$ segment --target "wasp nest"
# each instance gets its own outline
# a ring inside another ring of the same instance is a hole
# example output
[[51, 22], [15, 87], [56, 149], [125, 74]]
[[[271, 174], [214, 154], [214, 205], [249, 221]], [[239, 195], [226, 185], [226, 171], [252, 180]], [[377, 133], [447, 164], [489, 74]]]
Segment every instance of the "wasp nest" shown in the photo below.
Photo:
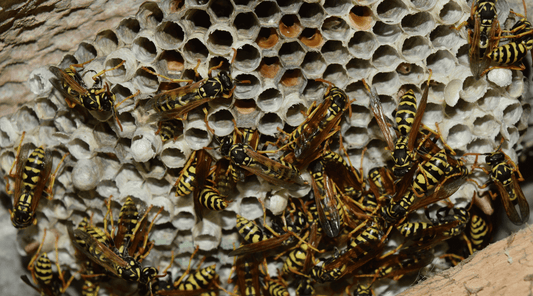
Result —
[[[0, 119], [0, 164], [4, 173], [9, 172], [22, 132], [26, 131], [25, 142], [53, 150], [54, 168], [63, 154], [70, 153], [54, 185], [54, 200], [42, 199], [37, 210], [38, 224], [19, 232], [20, 254], [29, 242], [41, 240], [43, 228], [54, 229], [60, 234], [60, 261], [77, 270], [66, 226], [71, 221], [76, 225], [85, 217], [92, 214], [94, 223], [102, 222], [106, 213], [104, 202], [111, 194], [113, 214], [117, 218], [120, 207], [129, 195], [141, 207], [155, 206], [151, 218], [158, 208], [164, 207], [151, 234], [156, 246], [143, 265], [166, 266], [170, 258], [170, 250], [176, 250], [180, 267], [184, 269], [195, 244], [217, 259], [217, 271], [224, 282], [234, 261], [227, 254], [240, 239], [235, 229], [236, 213], [252, 220], [263, 216], [260, 200], [277, 216], [287, 207], [288, 191], [268, 191], [255, 177], [240, 185], [229, 206], [221, 212], [207, 211], [201, 222], [197, 220], [192, 196], [175, 197], [173, 184], [192, 151], [208, 146], [219, 147], [215, 139], [232, 133], [235, 126], [256, 128], [266, 138], [276, 140], [282, 130], [297, 127], [305, 118], [301, 111], [306, 111], [313, 102], [321, 102], [328, 85], [314, 79], [324, 79], [343, 89], [351, 100], [351, 118], [347, 111], [339, 129], [353, 166], [361, 164], [366, 175], [371, 168], [385, 165], [390, 159], [390, 153], [369, 107], [369, 94], [365, 91], [362, 78], [376, 88], [386, 114], [390, 118], [403, 91], [412, 89], [419, 100], [430, 69], [433, 73], [423, 123], [434, 131], [438, 122], [444, 140], [460, 155], [468, 152], [483, 153], [494, 151], [504, 137], [504, 152], [516, 161], [516, 150], [527, 127], [530, 111], [529, 103], [523, 99], [527, 86], [522, 72], [498, 68], [477, 81], [473, 76], [469, 64], [469, 46], [465, 32], [452, 29], [470, 16], [470, 5], [461, 0], [391, 1], [306, 1], [188, 0], [143, 3], [135, 16], [123, 19], [117, 27], [97, 32], [95, 38], [81, 43], [73, 54], [65, 56], [58, 67], [64, 69], [74, 64], [92, 61], [79, 70], [88, 86], [93, 83], [91, 78], [95, 73], [120, 65], [117, 69], [101, 75], [119, 102], [136, 93], [141, 93], [119, 105], [117, 114], [122, 126], [121, 130], [110, 112], [89, 112], [80, 107], [68, 108], [63, 97], [50, 82], [54, 77], [47, 67], [34, 70], [28, 80], [36, 98], [13, 114]], [[211, 100], [207, 109], [207, 127], [202, 110], [192, 110], [182, 122], [183, 133], [176, 139], [163, 142], [145, 107], [146, 100], [170, 81], [149, 72], [177, 78], [194, 79], [196, 71], [206, 78], [210, 69], [222, 63], [222, 67], [212, 72], [228, 71], [237, 84], [231, 100]], [[453, 197], [464, 206], [468, 203], [476, 186], [468, 182]], [[311, 189], [307, 186], [295, 195], [303, 196]], [[361, 153], [365, 147], [365, 157], [361, 162]], [[173, 267], [174, 275], [180, 268]]]

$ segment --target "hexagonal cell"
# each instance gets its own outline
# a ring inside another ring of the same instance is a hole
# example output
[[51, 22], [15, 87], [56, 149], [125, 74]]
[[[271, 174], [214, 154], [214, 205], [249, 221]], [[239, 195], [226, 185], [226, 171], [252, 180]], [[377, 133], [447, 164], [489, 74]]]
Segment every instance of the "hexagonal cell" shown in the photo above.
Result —
[[311, 27], [321, 23], [325, 13], [322, 7], [319, 3], [310, 3], [304, 2], [301, 6], [298, 14], [300, 17], [301, 22], [304, 27]]
[[225, 28], [221, 26], [217, 26], [212, 28], [208, 31], [208, 36], [206, 44], [210, 52], [221, 55], [228, 54], [226, 53], [230, 52], [233, 45], [233, 41], [234, 39], [231, 33], [231, 28]]
[[238, 81], [249, 81], [249, 83], [237, 83], [235, 90], [235, 96], [240, 99], [247, 99], [256, 97], [258, 93], [261, 88], [261, 83], [257, 76], [256, 78], [256, 73], [252, 73], [248, 74], [239, 74], [234, 77]]
[[177, 51], [173, 50], [169, 50], [167, 51], [163, 51], [161, 55], [158, 57], [158, 61], [162, 62], [166, 65], [161, 65], [162, 68], [166, 68], [167, 72], [175, 74], [177, 74], [177, 72], [182, 72], [184, 69], [184, 59], [182, 55]]
[[470, 103], [463, 100], [464, 99], [460, 99], [454, 107], [446, 106], [444, 112], [444, 116], [446, 116], [450, 118], [454, 118], [454, 121], [457, 122], [466, 121], [466, 119], [470, 116], [475, 105], [474, 103]]
[[452, 127], [449, 130], [447, 138], [447, 142], [454, 146], [459, 148], [465, 146], [470, 142], [472, 138], [472, 134], [468, 126], [461, 124], [457, 124]]
[[343, 133], [343, 140], [345, 140], [347, 144], [348, 145], [344, 144], [349, 148], [360, 148], [365, 146], [369, 140], [368, 129], [365, 127], [357, 127], [353, 126], [349, 128]]
[[454, 1], [452, 0], [445, 4], [442, 8], [439, 13], [439, 17], [443, 23], [447, 25], [451, 25], [459, 21], [463, 14], [463, 12], [460, 5]]
[[111, 30], [106, 30], [99, 32], [96, 36], [95, 41], [95, 45], [96, 45], [101, 56], [105, 56], [116, 50], [118, 46], [119, 41], [117, 36], [115, 32]]
[[350, 32], [350, 28], [346, 22], [342, 18], [336, 17], [330, 17], [325, 19], [321, 27], [323, 34], [326, 38], [331, 39], [344, 40], [349, 33]]
[[[167, 10], [171, 13], [176, 13], [180, 11], [183, 7], [185, 3], [185, 1], [177, 0], [170, 0], [170, 1], [164, 4], [161, 4], [163, 8], [163, 10]], [[163, 6], [166, 4], [168, 6]]]
[[261, 28], [259, 32], [258, 36], [256, 40], [257, 45], [262, 48], [267, 49], [274, 47], [278, 42], [279, 38], [277, 31], [275, 28]]
[[434, 47], [443, 47], [449, 49], [452, 44], [453, 48], [457, 48], [457, 46], [467, 42], [457, 34], [456, 30], [452, 29], [447, 25], [441, 25], [432, 31], [430, 35], [430, 39]]
[[426, 60], [428, 69], [432, 70], [434, 74], [441, 74], [447, 76], [455, 71], [456, 64], [455, 57], [447, 50], [440, 50], [435, 53], [430, 55]]
[[278, 0], [276, 1], [281, 10], [285, 13], [296, 13], [302, 4], [302, 1], [300, 0]]
[[344, 47], [342, 41], [334, 41], [330, 40], [325, 43], [321, 50], [322, 53], [328, 64], [332, 63], [336, 63], [343, 64], [349, 59], [349, 53], [346, 47]]
[[349, 76], [355, 79], [361, 79], [367, 77], [367, 75], [372, 66], [369, 60], [365, 60], [356, 58], [354, 58], [350, 60], [346, 66], [347, 71]]
[[304, 85], [305, 81], [305, 79], [300, 69], [285, 69], [285, 71], [283, 75], [280, 80], [281, 85], [287, 88], [298, 88]]
[[349, 17], [351, 25], [358, 30], [363, 31], [368, 31], [372, 27], [373, 21], [373, 14], [371, 9], [367, 6], [360, 6], [356, 5], [350, 10]]
[[140, 23], [141, 27], [149, 29], [154, 29], [163, 19], [163, 13], [155, 2], [144, 2], [140, 7], [138, 12], [136, 16]]
[[254, 3], [255, 5], [255, 1], [253, 0], [235, 0], [233, 1], [235, 5], [240, 6], [251, 7]]
[[383, 44], [391, 44], [395, 42], [402, 35], [402, 31], [399, 25], [391, 25], [381, 22], [376, 22], [372, 30], [373, 30], [374, 34], [376, 34], [377, 40]]
[[459, 63], [464, 66], [468, 67], [470, 66], [469, 57], [469, 51], [470, 47], [469, 44], [464, 44], [459, 48], [457, 52], [456, 57]]
[[517, 123], [521, 116], [523, 111], [521, 106], [519, 102], [516, 102], [516, 103], [508, 105], [503, 111], [503, 120], [506, 124], [511, 125], [513, 125]]
[[398, 0], [385, 0], [379, 4], [376, 9], [377, 15], [380, 19], [382, 21], [388, 24], [398, 24], [401, 20], [409, 11], [406, 5], [402, 1]]
[[378, 93], [391, 96], [395, 94], [398, 89], [400, 85], [398, 75], [396, 72], [386, 72], [384, 73], [379, 73], [375, 75], [372, 79], [372, 84], [376, 89]]
[[407, 33], [411, 35], [420, 35], [424, 36], [431, 32], [435, 26], [435, 22], [433, 18], [430, 13], [426, 12], [419, 12], [419, 13], [408, 15], [402, 19], [401, 23], [403, 30]]
[[492, 115], [486, 114], [486, 115], [476, 118], [473, 123], [473, 133], [479, 136], [486, 137], [491, 137], [491, 138], [496, 135], [493, 135], [494, 131], [499, 130], [500, 124], [496, 121]]
[[399, 55], [396, 50], [392, 47], [387, 45], [383, 45], [378, 48], [374, 53], [372, 60], [373, 65], [377, 67], [381, 71], [388, 71], [396, 69], [397, 65], [401, 62]]
[[189, 145], [190, 149], [198, 150], [208, 146], [211, 141], [212, 135], [208, 130], [205, 123], [202, 118], [202, 120], [197, 120], [190, 122], [186, 122], [184, 125], [184, 136], [185, 140]]
[[444, 118], [444, 108], [442, 104], [428, 103], [426, 106], [422, 122], [423, 123], [427, 126], [431, 128], [436, 128], [435, 126], [435, 122], [443, 122]]
[[402, 48], [402, 54], [408, 62], [417, 62], [421, 60], [426, 58], [431, 52], [430, 48], [429, 43], [425, 37], [419, 36], [415, 36], [407, 39], [403, 41]]
[[284, 99], [281, 93], [278, 89], [270, 88], [265, 90], [258, 96], [257, 101], [257, 105], [262, 111], [267, 112], [274, 112], [278, 111]]
[[279, 58], [280, 57], [281, 61], [284, 66], [292, 66], [299, 65], [302, 63], [305, 53], [305, 52], [301, 46], [298, 42], [290, 42], [282, 45], [278, 53]]
[[253, 12], [248, 12], [246, 13], [241, 13], [236, 16], [233, 23], [235, 28], [237, 29], [237, 34], [242, 38], [256, 39], [255, 38], [260, 28], [259, 21]]
[[325, 1], [323, 5], [324, 8], [329, 14], [334, 15], [343, 15], [349, 9], [352, 4], [352, 1], [348, 0], [325, 0]]
[[270, 1], [261, 1], [256, 7], [254, 11], [259, 20], [262, 25], [269, 25], [278, 24], [279, 20], [281, 16], [280, 10], [276, 2]]
[[140, 25], [138, 20], [134, 18], [129, 18], [121, 21], [118, 27], [117, 26], [117, 31], [118, 37], [120, 37], [124, 43], [129, 44], [131, 44], [140, 30]]
[[251, 71], [257, 68], [261, 60], [261, 55], [259, 49], [251, 44], [243, 44], [237, 48], [236, 58], [235, 59], [234, 66], [243, 71]]
[[424, 69], [416, 64], [400, 63], [396, 69], [396, 73], [400, 74], [400, 80], [402, 81], [409, 82], [420, 81], [421, 79], [424, 75]]
[[488, 88], [488, 83], [485, 79], [476, 80], [474, 77], [470, 76], [464, 80], [462, 89], [464, 90], [460, 92], [462, 100], [463, 98], [466, 102], [470, 102], [472, 103], [476, 101], [482, 97], [486, 92]]
[[[133, 79], [133, 83], [135, 87], [141, 91], [141, 93], [151, 93], [157, 91], [159, 84], [158, 77], [146, 71], [142, 68], [139, 68], [135, 73], [135, 75]], [[154, 71], [154, 68], [149, 70]]]
[[[226, 58], [222, 56], [211, 56], [209, 60], [208, 67], [208, 69], [211, 69], [217, 67], [215, 71], [215, 72], [211, 74], [214, 75], [220, 71], [222, 71], [231, 72], [231, 68], [230, 61]], [[219, 64], [223, 63], [222, 64], [222, 65]]]
[[317, 101], [322, 99], [325, 92], [327, 88], [324, 85], [324, 83], [314, 80], [309, 80], [306, 85], [302, 93], [307, 99], [309, 101]]
[[185, 38], [185, 34], [183, 29], [181, 25], [177, 23], [173, 22], [165, 22], [161, 24], [156, 28], [155, 39], [159, 47], [166, 49], [174, 49], [179, 47]]
[[38, 118], [46, 120], [53, 120], [58, 109], [50, 100], [42, 98], [39, 98], [35, 100], [35, 105], [34, 109], [38, 117]]
[[348, 48], [353, 56], [362, 59], [369, 59], [372, 55], [374, 51], [378, 46], [378, 42], [376, 39], [375, 35], [369, 32], [357, 31], [350, 40], [348, 44]]
[[260, 112], [256, 104], [255, 100], [251, 99], [245, 100], [235, 100], [234, 105], [235, 111], [240, 115], [236, 117], [238, 127], [239, 126], [250, 126], [255, 127], [256, 125], [257, 118]]
[[269, 135], [271, 136], [275, 136], [278, 132], [278, 128], [281, 129], [283, 128], [283, 122], [279, 116], [275, 113], [266, 113], [259, 119], [258, 124], [258, 129], [261, 134]]
[[418, 10], [423, 11], [431, 10], [435, 5], [438, 1], [436, 0], [410, 0], [411, 4]]
[[88, 61], [94, 59], [97, 55], [97, 51], [94, 46], [88, 43], [84, 42], [83, 42], [79, 44], [78, 48], [74, 54], [74, 56], [78, 61], [83, 62]]
[[320, 53], [320, 52], [309, 51], [306, 55], [302, 63], [302, 68], [308, 77], [314, 76], [318, 77], [322, 75], [322, 74], [326, 68], [326, 64], [325, 60], [321, 54]]
[[307, 110], [306, 106], [302, 102], [302, 100], [297, 93], [292, 93], [284, 100], [283, 105], [281, 112], [282, 112], [282, 117], [288, 125], [295, 127], [300, 125], [307, 117], [301, 112], [305, 112]]
[[157, 57], [158, 51], [153, 40], [146, 37], [142, 37], [138, 36], [134, 41], [132, 47], [132, 51], [137, 59], [142, 62], [146, 63], [150, 63]]
[[234, 129], [234, 125], [233, 123], [234, 117], [230, 110], [224, 108], [220, 108], [217, 110], [215, 110], [209, 114], [208, 119], [209, 126], [214, 129], [215, 135], [219, 136], [225, 136], [231, 133]]
[[342, 65], [336, 64], [330, 64], [326, 69], [324, 72], [323, 77], [326, 80], [334, 83], [337, 87], [342, 88], [344, 88], [348, 82], [349, 78], [346, 71]]
[[199, 60], [204, 63], [208, 56], [209, 52], [207, 48], [202, 41], [197, 38], [192, 38], [194, 39], [189, 39], [183, 48], [183, 53], [185, 60], [192, 64], [197, 64], [198, 59]]
[[305, 29], [304, 29], [299, 37], [300, 42], [301, 42], [305, 45], [311, 48], [321, 47], [324, 42], [324, 40], [320, 32], [320, 30], [312, 28], [307, 28]]
[[210, 11], [220, 20], [227, 20], [232, 14], [234, 10], [234, 8], [231, 2], [230, 1], [220, 0], [215, 0], [211, 2], [210, 3], [208, 9]]
[[298, 36], [302, 30], [302, 27], [299, 20], [298, 16], [293, 14], [289, 14], [282, 17], [279, 24], [279, 30], [281, 34], [289, 38], [294, 38]]
[[[279, 73], [281, 66], [281, 65], [280, 61], [278, 57], [264, 57], [261, 61], [260, 65], [259, 66], [259, 73], [260, 73], [262, 77], [270, 79], [274, 78]], [[305, 59], [304, 62], [305, 64]]]
[[207, 30], [208, 30], [212, 23], [209, 15], [203, 10], [192, 9], [188, 11], [184, 17], [184, 24], [188, 27], [190, 31], [198, 31], [203, 32]]

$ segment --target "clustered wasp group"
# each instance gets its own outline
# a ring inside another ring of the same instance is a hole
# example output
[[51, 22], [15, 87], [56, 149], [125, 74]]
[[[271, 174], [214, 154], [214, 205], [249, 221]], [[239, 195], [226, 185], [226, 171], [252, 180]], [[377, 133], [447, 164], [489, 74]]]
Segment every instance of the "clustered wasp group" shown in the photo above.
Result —
[[[192, 152], [173, 186], [176, 196], [192, 195], [197, 219], [202, 219], [204, 211], [223, 211], [231, 202], [237, 185], [254, 174], [277, 190], [294, 191], [308, 185], [312, 189], [302, 198], [289, 198], [287, 208], [282, 216], [267, 215], [265, 207], [263, 221], [252, 221], [236, 214], [236, 227], [244, 243], [229, 254], [236, 259], [229, 281], [236, 287], [232, 292], [223, 289], [214, 265], [191, 272], [190, 262], [186, 272], [173, 281], [169, 265], [162, 273], [155, 267], [141, 267], [155, 244], [147, 239], [161, 208], [150, 222], [148, 218], [152, 205], [141, 215], [133, 199], [127, 198], [116, 221], [112, 217], [111, 196], [106, 202], [107, 211], [101, 228], [86, 218], [75, 227], [69, 225], [68, 230], [79, 263], [84, 295], [98, 295], [101, 284], [115, 278], [137, 283], [138, 295], [216, 295], [220, 289], [231, 295], [288, 295], [290, 286], [299, 295], [317, 295], [316, 285], [333, 282], [332, 292], [372, 296], [371, 285], [380, 278], [398, 279], [431, 263], [434, 258], [433, 248], [445, 240], [454, 240], [453, 247], [444, 256], [453, 264], [490, 243], [492, 227], [490, 213], [485, 209], [492, 200], [500, 199], [510, 221], [519, 226], [529, 220], [529, 205], [519, 185], [523, 179], [517, 166], [502, 150], [503, 142], [491, 153], [468, 152], [460, 156], [444, 141], [436, 122], [437, 132], [422, 124], [431, 78], [430, 69], [427, 84], [419, 102], [413, 90], [406, 90], [400, 98], [393, 122], [385, 115], [377, 91], [363, 80], [370, 98], [370, 107], [390, 153], [391, 165], [370, 169], [365, 177], [362, 167], [356, 170], [347, 154], [339, 132], [345, 113], [351, 112], [351, 101], [343, 90], [328, 81], [316, 79], [327, 87], [323, 100], [308, 109], [305, 121], [291, 131], [280, 131], [283, 135], [273, 142], [262, 140], [257, 130], [236, 125], [233, 134], [217, 139], [218, 147], [206, 147]], [[501, 30], [498, 19], [498, 4], [503, 0], [473, 0], [471, 16], [464, 24], [468, 29], [471, 69], [477, 79], [496, 67], [523, 70], [523, 64], [516, 66], [533, 47], [533, 27], [525, 17], [512, 11], [519, 19], [510, 30]], [[189, 112], [215, 99], [231, 99], [236, 84], [247, 81], [234, 81], [228, 72], [222, 71], [212, 78], [211, 72], [221, 67], [223, 63], [209, 70], [207, 79], [172, 79], [143, 68], [147, 72], [186, 86], [160, 91], [144, 105], [150, 122], [158, 122], [157, 132], [163, 142], [177, 139], [183, 132], [182, 122]], [[6, 191], [14, 196], [11, 220], [15, 228], [25, 228], [37, 223], [35, 212], [41, 196], [53, 199], [52, 189], [66, 152], [52, 174], [52, 152], [42, 146], [32, 150], [22, 134], [15, 158], [7, 179]], [[124, 62], [93, 76], [94, 85], [88, 89], [76, 69], [87, 65], [88, 61], [65, 69], [49, 68], [56, 77], [50, 81], [63, 95], [70, 108], [80, 105], [90, 111], [113, 112], [120, 130], [116, 100], [107, 83], [102, 86], [102, 75], [123, 66]], [[67, 279], [60, 267], [56, 237], [56, 272], [46, 253], [41, 253], [46, 234], [46, 228], [41, 243], [28, 266], [35, 285], [24, 275], [22, 280], [43, 295], [53, 296], [63, 294], [74, 278]], [[492, 185], [496, 190], [489, 190], [490, 200], [473, 196], [471, 204], [458, 206], [449, 199], [466, 182], [475, 183], [480, 189]], [[284, 262], [276, 277], [269, 277], [267, 263], [280, 260]], [[476, 170], [489, 176], [491, 182], [481, 185], [469, 176]], [[404, 237], [393, 251], [387, 245], [394, 235]], [[413, 222], [417, 212], [426, 214], [427, 222]], [[475, 160], [468, 168], [466, 158], [475, 154]], [[14, 191], [10, 187], [9, 178], [15, 179]], [[306, 182], [301, 172], [308, 172], [309, 177]], [[477, 162], [484, 155], [485, 164]], [[500, 46], [500, 39], [509, 41]], [[109, 286], [110, 293], [118, 293]]]

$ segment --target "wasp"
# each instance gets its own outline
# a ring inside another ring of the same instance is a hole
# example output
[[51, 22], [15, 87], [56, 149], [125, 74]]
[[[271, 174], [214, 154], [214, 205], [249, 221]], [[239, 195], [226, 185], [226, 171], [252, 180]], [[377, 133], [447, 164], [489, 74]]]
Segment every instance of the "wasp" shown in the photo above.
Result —
[[392, 278], [395, 280], [399, 280], [406, 274], [416, 271], [432, 262], [434, 257], [431, 250], [419, 250], [411, 248], [408, 248], [395, 255], [391, 255], [376, 261], [376, 265], [380, 267], [375, 270], [375, 276]]
[[258, 263], [254, 257], [255, 256], [239, 256], [236, 261], [235, 266], [237, 273], [237, 284], [240, 294], [244, 296], [252, 296], [261, 295], [261, 289], [259, 276]]
[[309, 165], [308, 169], [312, 177], [312, 185], [313, 189], [320, 221], [325, 233], [330, 237], [337, 237], [341, 229], [342, 223], [341, 219], [342, 215], [339, 214], [337, 196], [335, 186], [333, 182], [325, 172], [324, 162], [319, 159], [313, 162]]
[[467, 227], [465, 232], [468, 249], [470, 254], [483, 249], [490, 243], [492, 231], [492, 224], [488, 217], [482, 213], [478, 213], [478, 211], [472, 211], [470, 221]]
[[370, 286], [367, 286], [360, 284], [359, 283], [354, 291], [353, 296], [374, 296], [373, 290], [372, 290]]
[[[260, 136], [258, 130], [249, 128], [243, 128], [239, 129], [235, 127], [238, 125], [234, 121], [235, 131], [231, 137], [227, 136], [222, 140], [222, 144], [220, 148], [221, 154], [226, 158], [230, 158], [230, 153], [231, 147], [235, 144], [241, 143], [249, 145], [253, 150], [257, 150], [258, 148]], [[230, 175], [232, 183], [245, 182], [245, 177], [252, 174], [244, 169], [235, 165], [234, 163], [230, 162], [227, 171], [224, 171], [226, 175]], [[216, 175], [221, 177], [221, 174]]]
[[381, 167], [379, 168], [375, 168], [371, 169], [368, 173], [368, 177], [367, 179], [372, 192], [374, 193], [373, 197], [380, 196], [387, 194], [393, 194], [395, 191], [394, 181], [392, 176], [392, 172], [386, 167]]
[[429, 89], [429, 85], [432, 73], [430, 70], [426, 88], [417, 107], [416, 104], [416, 99], [414, 96], [414, 92], [410, 91], [406, 92], [400, 99], [398, 110], [395, 117], [400, 135], [396, 142], [394, 139], [396, 138], [389, 126], [386, 118], [383, 112], [383, 109], [376, 90], [373, 86], [371, 90], [365, 82], [363, 82], [370, 95], [370, 107], [386, 140], [394, 162], [392, 171], [396, 177], [402, 177], [408, 172], [414, 161], [414, 150], [424, 112], [426, 108]]
[[[313, 251], [317, 250], [316, 248], [321, 240], [321, 236], [317, 234], [317, 225], [313, 223], [310, 229], [303, 238], [300, 239], [300, 243], [291, 250], [288, 255], [284, 263], [282, 270], [284, 274], [292, 273], [300, 275], [305, 275], [310, 271], [313, 262], [312, 257]], [[279, 258], [281, 255], [280, 253], [275, 259]]]
[[296, 164], [298, 168], [303, 168], [320, 155], [320, 149], [317, 149], [322, 143], [337, 132], [339, 123], [342, 115], [346, 109], [350, 107], [348, 98], [345, 92], [331, 83], [320, 79], [316, 81], [320, 81], [330, 84], [324, 96], [324, 101], [316, 107], [315, 103], [309, 108], [309, 112], [306, 120], [291, 133], [287, 136], [289, 142], [279, 149], [292, 151], [284, 159]]
[[236, 227], [239, 233], [244, 239], [248, 243], [256, 243], [267, 239], [267, 236], [258, 225], [251, 221], [239, 215], [236, 216], [237, 220]]
[[[156, 293], [159, 295], [204, 295], [206, 296], [217, 295], [215, 289], [218, 288], [222, 289], [217, 282], [218, 275], [216, 273], [216, 264], [197, 270], [192, 274], [190, 274], [191, 262], [194, 256], [198, 251], [198, 247], [197, 247], [190, 258], [188, 267], [184, 274], [172, 284], [173, 288], [172, 290], [167, 289], [161, 290]], [[188, 274], [188, 278], [185, 281], [184, 279]], [[173, 258], [171, 260], [172, 263]]]
[[158, 272], [156, 268], [152, 267], [148, 267], [142, 268], [139, 262], [132, 257], [126, 252], [118, 255], [118, 250], [114, 251], [107, 245], [99, 241], [90, 234], [79, 228], [74, 230], [69, 226], [68, 231], [72, 241], [75, 247], [90, 259], [118, 277], [128, 281], [138, 282], [142, 285], [149, 285], [152, 279], [156, 277]]
[[[43, 192], [47, 192], [47, 199], [53, 199], [53, 193], [52, 189], [56, 178], [57, 173], [62, 163], [69, 153], [65, 153], [51, 176], [52, 160], [52, 153], [41, 146], [35, 149], [30, 154], [31, 144], [27, 143], [22, 145], [25, 134], [23, 131], [15, 159], [7, 176], [3, 176], [6, 180], [6, 193], [14, 195], [13, 208], [10, 213], [12, 223], [15, 228], [21, 229], [37, 223], [35, 216], [35, 212]], [[14, 191], [10, 190], [9, 180], [8, 177], [15, 178], [15, 187]], [[16, 171], [13, 175], [12, 171], [16, 166]], [[47, 183], [50, 185], [45, 189]]]
[[[155, 110], [157, 113], [150, 117], [158, 120], [185, 119], [188, 112], [215, 98], [220, 97], [226, 99], [231, 97], [235, 87], [231, 78], [227, 72], [222, 71], [215, 77], [211, 77], [211, 72], [216, 69], [222, 67], [222, 62], [217, 66], [209, 69], [208, 74], [208, 78], [178, 88], [165, 91], [156, 95], [147, 102], [145, 106], [145, 110]], [[144, 67], [144, 70], [152, 74], [166, 79], [173, 82], [191, 82], [190, 80], [178, 79], [173, 79], [156, 73]]]
[[156, 134], [159, 134], [163, 143], [171, 139], [174, 139], [174, 141], [178, 138], [180, 134], [182, 134], [183, 129], [183, 125], [182, 122], [176, 119], [171, 119], [173, 120], [168, 120], [160, 122], [159, 128], [156, 132]]
[[290, 163], [283, 160], [276, 161], [258, 153], [250, 146], [246, 144], [238, 143], [231, 146], [229, 154], [232, 162], [250, 172], [259, 176], [268, 182], [277, 185], [282, 185], [289, 189], [297, 189], [299, 185], [303, 185], [304, 183], [300, 177], [300, 173], [298, 169]]
[[322, 265], [315, 265], [311, 271], [311, 275], [313, 279], [319, 283], [322, 283], [335, 281], [340, 278], [346, 268], [346, 264], [341, 266], [330, 270], [324, 270], [325, 265], [326, 265], [334, 260], [339, 258], [341, 254], [338, 249], [335, 249], [334, 256], [322, 261]]
[[[466, 227], [470, 219], [470, 214], [465, 208], [453, 208], [454, 214], [450, 215], [450, 208], [440, 208], [437, 213], [437, 220], [430, 224], [425, 222], [403, 223], [397, 227], [398, 231], [407, 238], [417, 241], [417, 244], [423, 246], [434, 245], [442, 241], [461, 234]], [[444, 215], [440, 214], [444, 211]]]
[[61, 270], [59, 263], [58, 244], [59, 236], [56, 235], [55, 245], [56, 257], [56, 263], [57, 273], [54, 273], [52, 267], [52, 263], [45, 252], [41, 254], [41, 250], [44, 244], [47, 230], [45, 227], [42, 241], [27, 267], [31, 274], [34, 282], [39, 286], [35, 287], [30, 281], [26, 275], [21, 276], [21, 279], [28, 285], [40, 293], [40, 295], [54, 296], [58, 296], [64, 293], [74, 278], [73, 275], [69, 280], [65, 282], [64, 274]]
[[314, 280], [312, 279], [307, 278], [303, 278], [298, 285], [296, 289], [296, 295], [303, 296], [310, 296], [315, 295], [316, 290], [313, 286], [313, 284]]
[[[360, 196], [363, 188], [363, 179], [360, 173], [347, 163], [341, 155], [330, 150], [325, 150], [321, 156], [322, 161], [324, 162], [325, 172], [334, 182], [342, 191], [344, 195], [351, 197], [356, 197]], [[343, 151], [344, 149], [341, 140], [341, 147]]]
[[[474, 166], [480, 168], [489, 175], [492, 181], [496, 186], [500, 195], [507, 215], [511, 222], [516, 225], [521, 225], [525, 223], [529, 220], [529, 205], [519, 184], [517, 183], [524, 180], [517, 166], [501, 149], [501, 144], [496, 151], [486, 154], [485, 161], [491, 168], [490, 172], [484, 168], [477, 165], [477, 156], [480, 154], [476, 154], [476, 162]], [[519, 215], [514, 204], [518, 204], [520, 211]], [[496, 194], [491, 194], [494, 198]], [[486, 187], [488, 185], [484, 185], [482, 188]]]
[[110, 91], [107, 83], [103, 86], [100, 76], [107, 72], [115, 70], [122, 66], [126, 62], [123, 61], [113, 68], [103, 70], [92, 77], [95, 83], [91, 88], [87, 88], [76, 68], [80, 68], [92, 61], [92, 60], [79, 64], [74, 64], [63, 70], [56, 67], [50, 67], [49, 69], [56, 77], [49, 80], [65, 97], [68, 107], [72, 108], [76, 105], [80, 105], [90, 111], [105, 112], [113, 111], [114, 116], [121, 131], [124, 131], [118, 118], [117, 111], [117, 107], [125, 101], [139, 94], [140, 91], [126, 98], [122, 101], [116, 104], [116, 95]]
[[[505, 68], [517, 70], [524, 70], [525, 68], [523, 63], [519, 66], [513, 66], [513, 64], [522, 61], [527, 54], [527, 52], [533, 50], [533, 27], [526, 17], [511, 10], [511, 12], [520, 18], [508, 32], [512, 35], [498, 36], [497, 39], [506, 38], [513, 38], [513, 40], [504, 45], [498, 46], [496, 45], [492, 51], [488, 53], [488, 57], [499, 64], [508, 64], [508, 66], [498, 66], [492, 67], [484, 71], [482, 75], [491, 70], [497, 68]], [[525, 2], [523, 2], [524, 5], [525, 15], [527, 15], [527, 11]]]
[[386, 235], [383, 230], [383, 224], [376, 218], [371, 218], [361, 225], [362, 229], [357, 237], [351, 240], [348, 244], [346, 251], [331, 262], [324, 265], [323, 269], [327, 272], [339, 268], [343, 268], [342, 266], [347, 264], [347, 262], [354, 261], [354, 263], [347, 266], [338, 278], [340, 278], [346, 274], [350, 273], [363, 265], [372, 259], [382, 250], [382, 243]]

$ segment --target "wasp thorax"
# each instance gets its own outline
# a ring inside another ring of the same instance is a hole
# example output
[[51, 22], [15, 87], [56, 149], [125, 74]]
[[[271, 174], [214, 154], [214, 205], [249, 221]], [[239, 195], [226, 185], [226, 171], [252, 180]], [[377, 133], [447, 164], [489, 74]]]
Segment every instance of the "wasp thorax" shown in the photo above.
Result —
[[229, 155], [234, 162], [239, 165], [247, 165], [250, 161], [251, 160], [247, 155], [244, 149], [246, 145], [242, 144], [234, 144], [230, 149]]
[[226, 71], [222, 71], [218, 76], [223, 87], [224, 92], [232, 89], [233, 88], [233, 84], [232, 80], [229, 76], [229, 75]]
[[495, 166], [495, 165], [504, 161], [505, 160], [505, 156], [500, 152], [494, 152], [496, 153], [492, 153], [485, 158], [486, 163], [491, 166]]

